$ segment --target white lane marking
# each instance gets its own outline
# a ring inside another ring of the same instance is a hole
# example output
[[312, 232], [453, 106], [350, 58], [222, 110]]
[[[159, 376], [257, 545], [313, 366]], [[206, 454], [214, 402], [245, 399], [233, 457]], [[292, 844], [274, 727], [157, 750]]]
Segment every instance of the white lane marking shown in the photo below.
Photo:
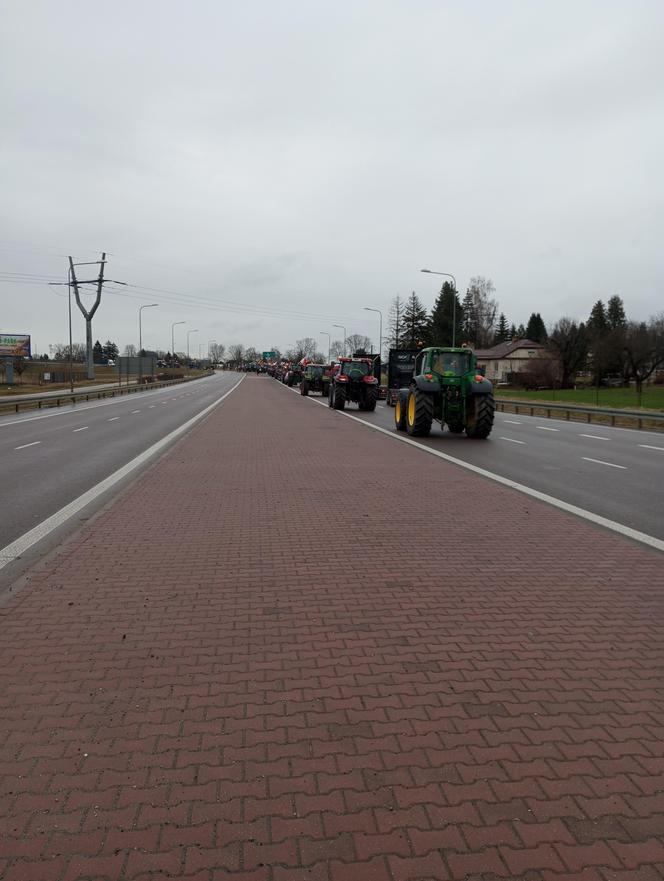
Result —
[[19, 450], [38, 445], [42, 443], [41, 441], [35, 441], [37, 442], [33, 442], [21, 445], [14, 448], [15, 450]]
[[593, 439], [606, 440], [606, 441], [610, 440], [610, 438], [603, 436], [598, 436], [587, 434], [581, 434], [578, 436]]
[[648, 449], [664, 451], [664, 447], [655, 446], [651, 445], [644, 444], [640, 444], [637, 446]]
[[[392, 439], [411, 446], [425, 453], [444, 460], [507, 487], [614, 532], [664, 553], [664, 541], [547, 494], [475, 465], [424, 445], [394, 430], [388, 430], [344, 411], [334, 411], [337, 413], [383, 434]], [[307, 396], [307, 400], [325, 407], [329, 406], [326, 401]]]
[[72, 431], [75, 433], [83, 431], [88, 429], [88, 425], [83, 427], [78, 428]]
[[153, 405], [149, 405], [149, 409], [155, 408], [156, 405], [152, 404]]
[[500, 437], [502, 440], [518, 444], [526, 444], [526, 442], [506, 437]]
[[117, 416], [116, 417], [112, 417], [107, 420], [108, 421], [115, 421], [121, 418]]
[[8, 545], [0, 550], [0, 569], [17, 559], [31, 547], [62, 525], [105, 492], [113, 487], [174, 440], [186, 432], [216, 407], [237, 388], [244, 379], [244, 374], [237, 383], [220, 397], [123, 466], [96, 485]]
[[536, 426], [537, 430], [542, 430], [554, 432], [558, 432], [561, 430], [560, 429], [548, 427], [546, 426]]
[[523, 424], [519, 421], [516, 421], [507, 419], [503, 419], [504, 422], [510, 424], [519, 425]]
[[131, 411], [131, 414], [141, 413], [140, 409], [138, 409], [136, 410]]
[[610, 463], [605, 461], [587, 457], [581, 457], [583, 460], [607, 466], [624, 470], [627, 470], [626, 466], [616, 465], [618, 464]]

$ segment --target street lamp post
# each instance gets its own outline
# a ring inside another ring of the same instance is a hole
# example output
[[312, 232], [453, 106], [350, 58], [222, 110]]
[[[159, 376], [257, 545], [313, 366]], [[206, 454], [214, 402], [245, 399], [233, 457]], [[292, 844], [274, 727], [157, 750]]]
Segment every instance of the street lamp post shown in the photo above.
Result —
[[217, 340], [209, 340], [208, 343], [208, 358], [212, 363], [212, 351], [211, 347], [213, 344], [217, 344]]
[[193, 333], [198, 332], [198, 329], [192, 329], [188, 331], [187, 332], [187, 359], [189, 362], [190, 358], [190, 335]]
[[172, 365], [175, 359], [174, 335], [174, 326], [181, 325], [187, 323], [185, 321], [172, 322], [172, 338], [171, 361]]
[[341, 325], [335, 324], [331, 325], [333, 326], [342, 329], [344, 332], [344, 347], [343, 351], [345, 357], [346, 355], [346, 340], [347, 334], [346, 327]]
[[321, 335], [327, 335], [328, 337], [328, 363], [330, 363], [331, 359], [331, 334], [328, 332], [320, 332]]
[[455, 348], [456, 332], [456, 312], [457, 286], [455, 277], [451, 273], [433, 271], [428, 269], [421, 269], [420, 271], [424, 273], [432, 274], [449, 277], [453, 280], [454, 288], [453, 306], [452, 327], [452, 347]]
[[382, 321], [383, 323], [382, 311], [376, 308], [370, 307], [364, 307], [365, 311], [371, 311], [379, 313], [380, 318], [379, 331], [379, 355], [382, 360]]
[[152, 303], [139, 307], [139, 347], [138, 351], [139, 359], [141, 356], [141, 351], [143, 350], [142, 343], [142, 309], [160, 306], [156, 303]]

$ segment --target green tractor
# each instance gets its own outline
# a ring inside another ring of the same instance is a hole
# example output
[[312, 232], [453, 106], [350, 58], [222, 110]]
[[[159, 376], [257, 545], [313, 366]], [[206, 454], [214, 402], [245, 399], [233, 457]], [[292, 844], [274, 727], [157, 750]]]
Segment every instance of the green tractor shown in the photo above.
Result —
[[325, 365], [309, 363], [305, 367], [300, 384], [300, 392], [302, 396], [306, 396], [311, 392], [318, 392], [324, 397], [328, 396], [330, 380], [328, 368]]
[[395, 421], [397, 430], [406, 431], [413, 436], [428, 436], [434, 419], [454, 433], [459, 434], [465, 431], [467, 438], [487, 439], [492, 429], [495, 409], [492, 383], [478, 373], [475, 354], [468, 348], [432, 348], [423, 349], [417, 356], [410, 386], [400, 390], [395, 406]]

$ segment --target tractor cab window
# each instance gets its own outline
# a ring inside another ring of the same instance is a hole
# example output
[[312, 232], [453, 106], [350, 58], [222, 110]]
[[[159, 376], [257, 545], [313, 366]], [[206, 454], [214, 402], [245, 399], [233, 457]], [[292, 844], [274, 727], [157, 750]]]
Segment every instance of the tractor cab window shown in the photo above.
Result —
[[450, 373], [456, 376], [460, 376], [468, 371], [469, 367], [468, 355], [465, 353], [443, 352], [439, 352], [434, 356], [433, 371], [441, 374]]
[[365, 362], [343, 362], [341, 371], [343, 375], [354, 377], [364, 376], [369, 374], [369, 365]]
[[313, 377], [322, 377], [323, 373], [323, 366], [309, 366], [308, 369], [308, 373]]

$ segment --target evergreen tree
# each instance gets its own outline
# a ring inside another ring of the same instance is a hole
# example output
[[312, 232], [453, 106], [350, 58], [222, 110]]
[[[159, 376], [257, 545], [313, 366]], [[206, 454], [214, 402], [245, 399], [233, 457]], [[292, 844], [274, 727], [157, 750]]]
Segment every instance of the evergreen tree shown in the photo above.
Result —
[[517, 338], [517, 329], [514, 323], [511, 324], [509, 331], [509, 335], [508, 340], [512, 340]]
[[392, 301], [388, 319], [388, 345], [392, 348], [400, 348], [403, 333], [403, 326], [405, 303], [403, 299], [397, 294]]
[[507, 320], [503, 312], [499, 317], [497, 328], [493, 341], [494, 346], [507, 341], [509, 334], [509, 328]]
[[93, 362], [96, 364], [100, 364], [104, 363], [104, 356], [103, 347], [98, 339], [93, 346]]
[[403, 314], [403, 324], [400, 339], [400, 347], [414, 349], [426, 344], [429, 337], [429, 320], [425, 309], [416, 293], [412, 292], [406, 303]]
[[623, 301], [618, 295], [614, 295], [608, 300], [607, 307], [607, 323], [612, 330], [625, 327], [627, 323]]
[[525, 330], [525, 338], [542, 344], [546, 343], [548, 336], [541, 314], [539, 313], [532, 313]]
[[603, 334], [607, 331], [608, 327], [607, 313], [602, 300], [598, 300], [592, 308], [587, 325], [587, 329], [593, 336]]
[[520, 339], [524, 339], [527, 337], [526, 333], [526, 329], [522, 323], [516, 328], [515, 336], [512, 338]]
[[118, 345], [108, 339], [102, 348], [103, 355], [106, 360], [114, 360], [117, 358], [119, 351]]
[[[446, 281], [442, 287], [431, 314], [429, 334], [429, 343], [433, 345], [447, 347], [461, 344], [463, 335], [463, 309], [457, 293], [452, 283]], [[453, 325], [457, 326], [453, 335]]]
[[471, 290], [467, 289], [462, 306], [462, 333], [463, 341], [475, 346], [478, 333], [477, 318], [473, 296]]

